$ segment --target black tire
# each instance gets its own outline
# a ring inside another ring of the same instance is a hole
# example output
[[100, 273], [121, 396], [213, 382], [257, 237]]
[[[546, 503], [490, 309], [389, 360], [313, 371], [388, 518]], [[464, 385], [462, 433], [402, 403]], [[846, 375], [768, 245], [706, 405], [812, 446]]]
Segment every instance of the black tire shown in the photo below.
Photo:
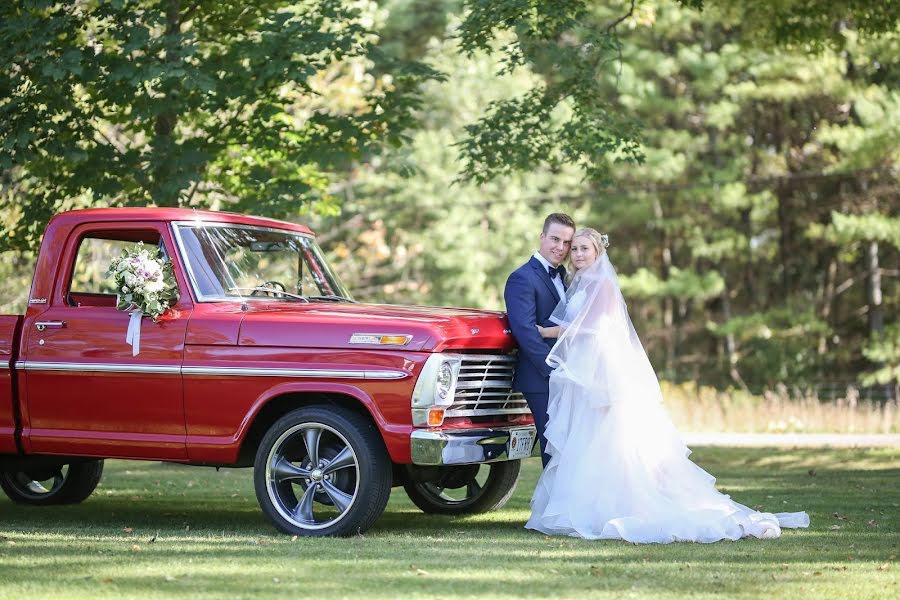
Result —
[[8, 471], [0, 472], [0, 487], [11, 500], [16, 503], [39, 506], [74, 504], [84, 501], [93, 493], [102, 476], [104, 460], [89, 460], [63, 464], [58, 467], [43, 468], [31, 471]]
[[[512, 496], [518, 483], [520, 470], [520, 460], [493, 463], [440, 467], [440, 477], [434, 481], [418, 482], [409, 477], [404, 484], [405, 491], [413, 503], [426, 514], [462, 515], [488, 512], [502, 508]], [[488, 469], [487, 476], [482, 483], [478, 481], [481, 471]], [[454, 494], [447, 490], [465, 490]]]
[[[370, 420], [349, 410], [337, 407], [310, 406], [295, 410], [281, 417], [264, 436], [257, 451], [254, 467], [254, 481], [257, 498], [262, 510], [277, 529], [285, 533], [302, 536], [345, 536], [361, 534], [370, 528], [383, 512], [390, 496], [392, 480], [392, 465], [378, 429]], [[316, 467], [310, 463], [315, 458]]]

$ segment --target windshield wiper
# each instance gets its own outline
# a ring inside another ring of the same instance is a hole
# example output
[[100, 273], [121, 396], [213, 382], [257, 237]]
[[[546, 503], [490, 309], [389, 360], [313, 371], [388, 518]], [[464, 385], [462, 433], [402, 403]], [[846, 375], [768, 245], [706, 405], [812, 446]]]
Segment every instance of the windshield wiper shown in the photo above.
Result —
[[[269, 298], [277, 298], [279, 295], [291, 297], [308, 303], [310, 300], [304, 296], [284, 291], [276, 288], [259, 286], [261, 287], [233, 287], [228, 289], [228, 291], [235, 291], [242, 292], [240, 291], [260, 292], [270, 294]], [[241, 298], [248, 298], [253, 296], [247, 296], [241, 295]]]
[[307, 296], [308, 300], [321, 300], [328, 301], [341, 302], [358, 303], [358, 301], [352, 299], [337, 295], [331, 294], [326, 295], [319, 295]]

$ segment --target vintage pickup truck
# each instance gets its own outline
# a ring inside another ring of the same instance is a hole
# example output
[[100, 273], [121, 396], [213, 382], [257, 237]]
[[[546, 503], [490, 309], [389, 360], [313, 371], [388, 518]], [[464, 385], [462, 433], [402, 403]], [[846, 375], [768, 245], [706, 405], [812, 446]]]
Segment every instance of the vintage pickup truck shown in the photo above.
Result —
[[[105, 458], [164, 461], [207, 466], [253, 467], [258, 504], [277, 529], [295, 535], [348, 535], [366, 531], [383, 512], [393, 486], [403, 486], [414, 503], [425, 512], [463, 514], [500, 508], [510, 497], [518, 479], [520, 460], [536, 452], [533, 420], [522, 395], [512, 391], [515, 344], [503, 313], [463, 309], [357, 303], [325, 260], [309, 229], [296, 224], [242, 215], [181, 209], [127, 208], [71, 211], [52, 218], [42, 240], [25, 315], [0, 315], [0, 485], [10, 499], [23, 504], [46, 505], [82, 502], [99, 484]], [[111, 258], [141, 242], [173, 265], [178, 301], [156, 321], [143, 318], [138, 355], [126, 341], [129, 313], [117, 309], [116, 286], [104, 275]]]

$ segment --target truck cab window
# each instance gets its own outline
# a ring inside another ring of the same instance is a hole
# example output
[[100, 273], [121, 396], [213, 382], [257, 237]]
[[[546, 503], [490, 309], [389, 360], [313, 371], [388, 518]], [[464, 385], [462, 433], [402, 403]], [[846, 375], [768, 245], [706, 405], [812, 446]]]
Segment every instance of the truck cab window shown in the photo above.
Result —
[[69, 306], [116, 306], [116, 292], [114, 280], [105, 276], [111, 260], [123, 252], [135, 249], [139, 242], [143, 242], [145, 248], [152, 253], [160, 252], [167, 260], [168, 254], [157, 232], [104, 232], [101, 234], [85, 236], [80, 242], [73, 267], [67, 299]]

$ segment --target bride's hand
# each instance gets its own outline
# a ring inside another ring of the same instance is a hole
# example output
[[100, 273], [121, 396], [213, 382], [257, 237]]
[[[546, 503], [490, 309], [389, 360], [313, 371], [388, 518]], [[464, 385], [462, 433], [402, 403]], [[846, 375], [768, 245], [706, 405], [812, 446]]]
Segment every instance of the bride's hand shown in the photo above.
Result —
[[560, 330], [560, 326], [548, 327], [543, 327], [539, 325], [536, 325], [540, 335], [544, 338], [554, 338], [559, 337]]

